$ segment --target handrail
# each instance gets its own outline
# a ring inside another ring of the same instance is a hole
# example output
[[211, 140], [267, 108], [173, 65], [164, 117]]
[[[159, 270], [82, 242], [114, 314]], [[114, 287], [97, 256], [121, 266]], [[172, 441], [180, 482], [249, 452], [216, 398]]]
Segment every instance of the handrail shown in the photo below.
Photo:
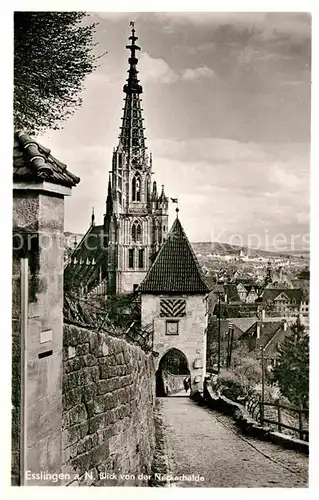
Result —
[[[260, 420], [261, 424], [266, 423], [274, 424], [278, 426], [278, 431], [281, 432], [281, 428], [285, 428], [294, 431], [299, 434], [300, 440], [304, 440], [309, 441], [309, 430], [304, 428], [304, 422], [303, 415], [307, 415], [310, 411], [308, 409], [304, 409], [293, 407], [286, 405], [282, 404], [278, 401], [274, 403], [269, 402], [265, 402], [259, 401], [260, 415], [261, 416]], [[298, 415], [299, 424], [298, 427], [289, 425], [282, 422], [281, 409], [285, 409], [293, 413], [297, 413]], [[264, 412], [263, 410], [265, 406], [277, 408], [277, 420], [272, 420], [264, 417]]]

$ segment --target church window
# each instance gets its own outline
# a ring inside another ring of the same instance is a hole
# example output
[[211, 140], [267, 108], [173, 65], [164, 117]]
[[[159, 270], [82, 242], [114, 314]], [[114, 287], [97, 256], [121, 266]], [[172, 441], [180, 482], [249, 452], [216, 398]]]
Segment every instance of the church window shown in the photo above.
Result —
[[132, 228], [132, 241], [136, 243], [137, 242], [141, 242], [142, 238], [142, 231], [141, 224], [137, 221], [133, 223]]
[[140, 177], [137, 175], [133, 177], [132, 184], [132, 201], [140, 201], [141, 199], [141, 184]]
[[147, 176], [146, 181], [146, 199], [148, 203], [150, 201], [151, 191], [151, 180], [150, 176]]
[[129, 262], [128, 267], [132, 269], [134, 268], [134, 249], [129, 249], [128, 252]]
[[138, 255], [138, 265], [139, 269], [143, 269], [144, 267], [144, 249], [140, 249]]

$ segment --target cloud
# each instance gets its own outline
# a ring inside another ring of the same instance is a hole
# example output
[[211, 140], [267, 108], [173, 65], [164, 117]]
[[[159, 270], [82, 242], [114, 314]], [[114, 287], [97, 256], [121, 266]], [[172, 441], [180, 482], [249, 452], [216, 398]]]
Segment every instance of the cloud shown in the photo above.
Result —
[[[309, 146], [305, 144], [264, 144], [251, 142], [245, 143], [229, 139], [217, 138], [195, 138], [189, 141], [168, 140], [154, 141], [149, 145], [153, 153], [153, 165], [158, 186], [164, 182], [166, 194], [179, 197], [180, 216], [191, 241], [211, 240], [229, 241], [234, 235], [239, 234], [246, 238], [252, 234], [260, 235], [262, 244], [265, 233], [272, 235], [281, 232], [288, 236], [292, 234], [306, 234], [309, 228]], [[69, 168], [81, 176], [81, 182], [72, 195], [72, 204], [68, 199], [66, 207], [67, 218], [75, 220], [73, 230], [82, 230], [77, 214], [82, 213], [82, 221], [89, 223], [91, 207], [95, 205], [97, 220], [100, 220], [105, 209], [104, 203], [107, 181], [106, 161], [110, 158], [111, 152], [109, 147], [81, 145], [75, 151], [65, 150], [64, 159], [69, 161]], [[174, 220], [174, 207], [170, 206], [170, 221]]]
[[166, 13], [155, 13], [156, 16], [165, 23], [164, 27], [169, 33], [169, 25], [175, 25], [192, 24], [211, 27], [231, 25], [234, 29], [239, 31], [247, 29], [254, 29], [260, 33], [264, 40], [268, 41], [274, 37], [279, 33], [290, 35], [294, 37], [305, 37], [309, 36], [311, 24], [311, 14], [303, 12], [274, 12], [270, 13], [260, 12], [190, 12], [168, 12]]
[[206, 66], [202, 66], [197, 68], [184, 70], [181, 76], [181, 79], [185, 81], [193, 81], [198, 80], [204, 78], [212, 78], [215, 76], [215, 72], [210, 68]]
[[169, 196], [178, 196], [180, 204], [181, 216], [186, 225], [186, 229], [192, 241], [220, 237], [224, 242], [234, 233], [249, 234], [261, 234], [265, 232], [272, 234], [283, 232], [288, 235], [308, 232], [309, 215], [309, 145], [284, 143], [279, 144], [245, 143], [233, 140], [220, 138], [197, 138], [189, 141], [165, 140], [152, 142], [151, 147], [154, 153], [154, 167], [156, 178], [164, 182]]
[[244, 162], [263, 162], [269, 159], [269, 155], [265, 149], [257, 143], [251, 142], [245, 143], [230, 139], [220, 138], [195, 138], [190, 140], [159, 139], [155, 141], [150, 142], [150, 146], [156, 157], [156, 154], [170, 158], [177, 159], [188, 162], [195, 161], [213, 161], [217, 163]]
[[206, 66], [197, 67], [192, 69], [188, 68], [179, 72], [172, 70], [165, 60], [161, 58], [152, 58], [148, 53], [144, 52], [140, 56], [140, 69], [143, 76], [143, 82], [153, 81], [165, 84], [172, 84], [182, 80], [190, 82], [214, 77], [215, 75], [214, 71], [210, 68]]
[[159, 58], [152, 58], [147, 52], [143, 52], [140, 57], [139, 65], [140, 69], [143, 74], [143, 82], [152, 81], [156, 81], [160, 83], [168, 84], [175, 83], [179, 78], [178, 74], [171, 69], [167, 63], [163, 59]]

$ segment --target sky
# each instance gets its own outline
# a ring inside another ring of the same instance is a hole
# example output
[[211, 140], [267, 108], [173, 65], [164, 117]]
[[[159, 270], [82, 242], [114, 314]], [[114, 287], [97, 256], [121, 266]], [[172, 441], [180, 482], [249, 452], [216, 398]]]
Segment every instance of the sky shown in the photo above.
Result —
[[[289, 248], [297, 250], [308, 248], [309, 229], [311, 38], [311, 15], [306, 13], [156, 13], [90, 13], [90, 21], [99, 23], [96, 29], [97, 54], [107, 53], [99, 61], [101, 66], [85, 80], [85, 90], [82, 95], [83, 104], [59, 131], [50, 131], [38, 139], [74, 173], [81, 177], [81, 181], [66, 201], [65, 216], [65, 230], [84, 233], [90, 222], [92, 206], [95, 210], [97, 223], [102, 223], [113, 148], [117, 145], [124, 97], [122, 88], [127, 76], [128, 52], [125, 48], [130, 31], [129, 22], [134, 19], [140, 48], [138, 65], [140, 82], [144, 91], [142, 95], [148, 150], [153, 153], [153, 169], [158, 185], [165, 184], [165, 192], [172, 197], [178, 197], [181, 221], [191, 241], [220, 241], [279, 250]], [[175, 218], [174, 206], [170, 206], [170, 226]]]

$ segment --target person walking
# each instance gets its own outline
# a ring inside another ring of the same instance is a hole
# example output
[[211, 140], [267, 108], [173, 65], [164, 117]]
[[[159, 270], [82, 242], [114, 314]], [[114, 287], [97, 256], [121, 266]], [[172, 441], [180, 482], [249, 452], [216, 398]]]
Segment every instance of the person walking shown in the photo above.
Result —
[[184, 378], [183, 383], [186, 394], [187, 393], [190, 387], [190, 377], [188, 376]]

